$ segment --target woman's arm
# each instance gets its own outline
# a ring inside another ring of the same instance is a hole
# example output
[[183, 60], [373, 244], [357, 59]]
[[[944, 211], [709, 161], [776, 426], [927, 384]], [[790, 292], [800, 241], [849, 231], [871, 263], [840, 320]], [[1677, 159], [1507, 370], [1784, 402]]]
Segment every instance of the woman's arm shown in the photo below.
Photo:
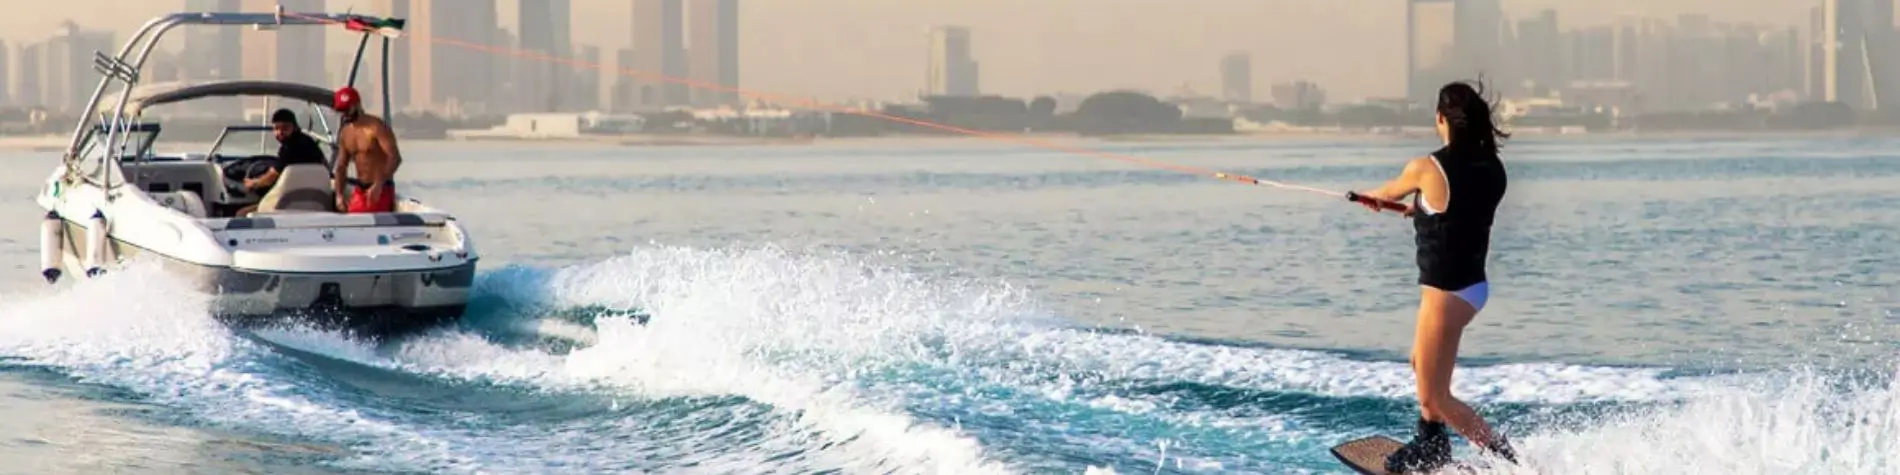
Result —
[[[1376, 189], [1358, 192], [1358, 195], [1374, 200], [1401, 203], [1412, 194], [1420, 191], [1419, 182], [1429, 165], [1427, 157], [1420, 157], [1409, 161], [1398, 176]], [[1366, 204], [1375, 210], [1379, 209], [1375, 202]]]
[[1388, 201], [1401, 201], [1419, 190], [1419, 183], [1426, 166], [1425, 159], [1421, 157], [1408, 162], [1399, 175], [1376, 189], [1360, 192], [1360, 195]]

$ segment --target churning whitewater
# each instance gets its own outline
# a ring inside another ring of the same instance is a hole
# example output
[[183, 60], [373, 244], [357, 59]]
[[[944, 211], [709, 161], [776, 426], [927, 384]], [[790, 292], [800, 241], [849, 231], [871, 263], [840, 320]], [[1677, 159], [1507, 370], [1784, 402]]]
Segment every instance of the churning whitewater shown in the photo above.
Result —
[[[191, 293], [147, 263], [41, 293], [6, 295], [0, 306], [0, 347], [14, 371], [37, 368], [124, 392], [116, 397], [158, 405], [175, 423], [335, 447], [317, 462], [344, 470], [447, 473], [652, 472], [677, 473], [1340, 473], [1324, 448], [1350, 436], [1392, 432], [1412, 418], [1410, 371], [1404, 362], [1339, 352], [1164, 338], [1133, 331], [1076, 326], [1040, 307], [1035, 294], [1007, 283], [940, 278], [904, 271], [893, 256], [788, 251], [775, 248], [706, 249], [646, 246], [613, 258], [559, 268], [512, 266], [482, 275], [471, 315], [461, 326], [378, 345], [312, 329], [282, 328], [240, 332], [216, 323], [206, 312], [206, 296]], [[1900, 390], [1885, 373], [1808, 370], [1713, 374], [1649, 367], [1617, 367], [1530, 363], [1460, 368], [1459, 393], [1501, 414], [1501, 425], [1517, 433], [1530, 464], [1564, 473], [1877, 473], [1900, 468]]]

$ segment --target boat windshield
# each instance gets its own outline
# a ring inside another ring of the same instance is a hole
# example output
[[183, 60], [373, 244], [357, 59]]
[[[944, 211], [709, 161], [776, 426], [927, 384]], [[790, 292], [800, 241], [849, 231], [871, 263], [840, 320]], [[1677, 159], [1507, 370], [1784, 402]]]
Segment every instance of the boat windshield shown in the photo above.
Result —
[[[280, 151], [281, 142], [276, 139], [273, 126], [254, 126], [240, 125], [227, 127], [207, 152], [211, 160], [220, 162], [257, 156], [276, 156]], [[331, 141], [320, 133], [305, 129], [304, 132], [321, 145], [328, 145]], [[326, 150], [330, 147], [319, 147]]]
[[[136, 161], [150, 158], [152, 145], [161, 129], [157, 123], [138, 123], [109, 135], [106, 124], [98, 124], [87, 131], [78, 155], [81, 159], [72, 165], [81, 177], [98, 184], [105, 184], [122, 179], [117, 166], [106, 166], [115, 161]], [[113, 150], [106, 150], [108, 136], [114, 137]]]
[[139, 123], [118, 132], [112, 151], [101, 150], [109, 134], [105, 124], [95, 125], [84, 143], [81, 156], [90, 156], [96, 153], [102, 156], [113, 156], [125, 160], [134, 160], [148, 157], [153, 143], [161, 130], [157, 123]]
[[260, 126], [233, 126], [227, 128], [209, 152], [216, 160], [239, 158], [261, 155], [277, 155], [279, 146], [270, 127]]

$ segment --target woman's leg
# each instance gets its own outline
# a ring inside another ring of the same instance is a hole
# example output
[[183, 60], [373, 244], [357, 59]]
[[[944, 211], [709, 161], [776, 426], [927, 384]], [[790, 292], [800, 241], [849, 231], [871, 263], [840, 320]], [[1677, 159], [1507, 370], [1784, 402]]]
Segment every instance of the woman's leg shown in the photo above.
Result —
[[[1421, 396], [1420, 413], [1413, 439], [1387, 457], [1385, 465], [1386, 472], [1397, 473], [1430, 472], [1452, 462], [1450, 440], [1443, 414], [1436, 410], [1436, 405], [1423, 403], [1428, 400]], [[1436, 353], [1431, 352], [1423, 337], [1429, 331], [1424, 322], [1442, 320], [1442, 302], [1435, 300], [1428, 294], [1421, 297], [1418, 310], [1418, 329], [1410, 355], [1410, 363], [1422, 395], [1430, 385], [1427, 381], [1428, 370], [1427, 359], [1436, 357]]]
[[1451, 380], [1463, 330], [1475, 317], [1477, 309], [1448, 291], [1422, 286], [1422, 295], [1415, 336], [1414, 363], [1422, 415], [1427, 421], [1442, 421], [1475, 444], [1488, 450], [1503, 450], [1505, 456], [1512, 457], [1490, 426], [1470, 407], [1454, 397], [1451, 392]]
[[[1420, 364], [1420, 349], [1415, 336], [1415, 343], [1410, 354], [1410, 363], [1416, 378], [1423, 373]], [[1420, 404], [1420, 416], [1422, 420], [1437, 422], [1443, 422], [1443, 417], [1431, 411], [1430, 407]], [[1424, 387], [1420, 383], [1418, 387]]]

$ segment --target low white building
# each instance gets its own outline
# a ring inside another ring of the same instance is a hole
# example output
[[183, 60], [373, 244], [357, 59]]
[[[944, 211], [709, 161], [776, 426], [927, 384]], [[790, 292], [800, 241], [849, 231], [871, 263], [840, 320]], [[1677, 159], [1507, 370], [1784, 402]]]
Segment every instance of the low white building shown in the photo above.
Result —
[[508, 116], [505, 124], [500, 127], [501, 131], [514, 137], [534, 139], [559, 138], [580, 138], [583, 128], [583, 118], [580, 114], [564, 113], [540, 113], [536, 114], [515, 114]]
[[492, 139], [547, 140], [579, 139], [591, 136], [638, 133], [643, 129], [644, 119], [637, 115], [617, 115], [588, 112], [584, 113], [531, 113], [510, 115], [503, 124], [488, 129], [472, 130], [453, 130], [448, 132], [451, 137], [462, 139]]

